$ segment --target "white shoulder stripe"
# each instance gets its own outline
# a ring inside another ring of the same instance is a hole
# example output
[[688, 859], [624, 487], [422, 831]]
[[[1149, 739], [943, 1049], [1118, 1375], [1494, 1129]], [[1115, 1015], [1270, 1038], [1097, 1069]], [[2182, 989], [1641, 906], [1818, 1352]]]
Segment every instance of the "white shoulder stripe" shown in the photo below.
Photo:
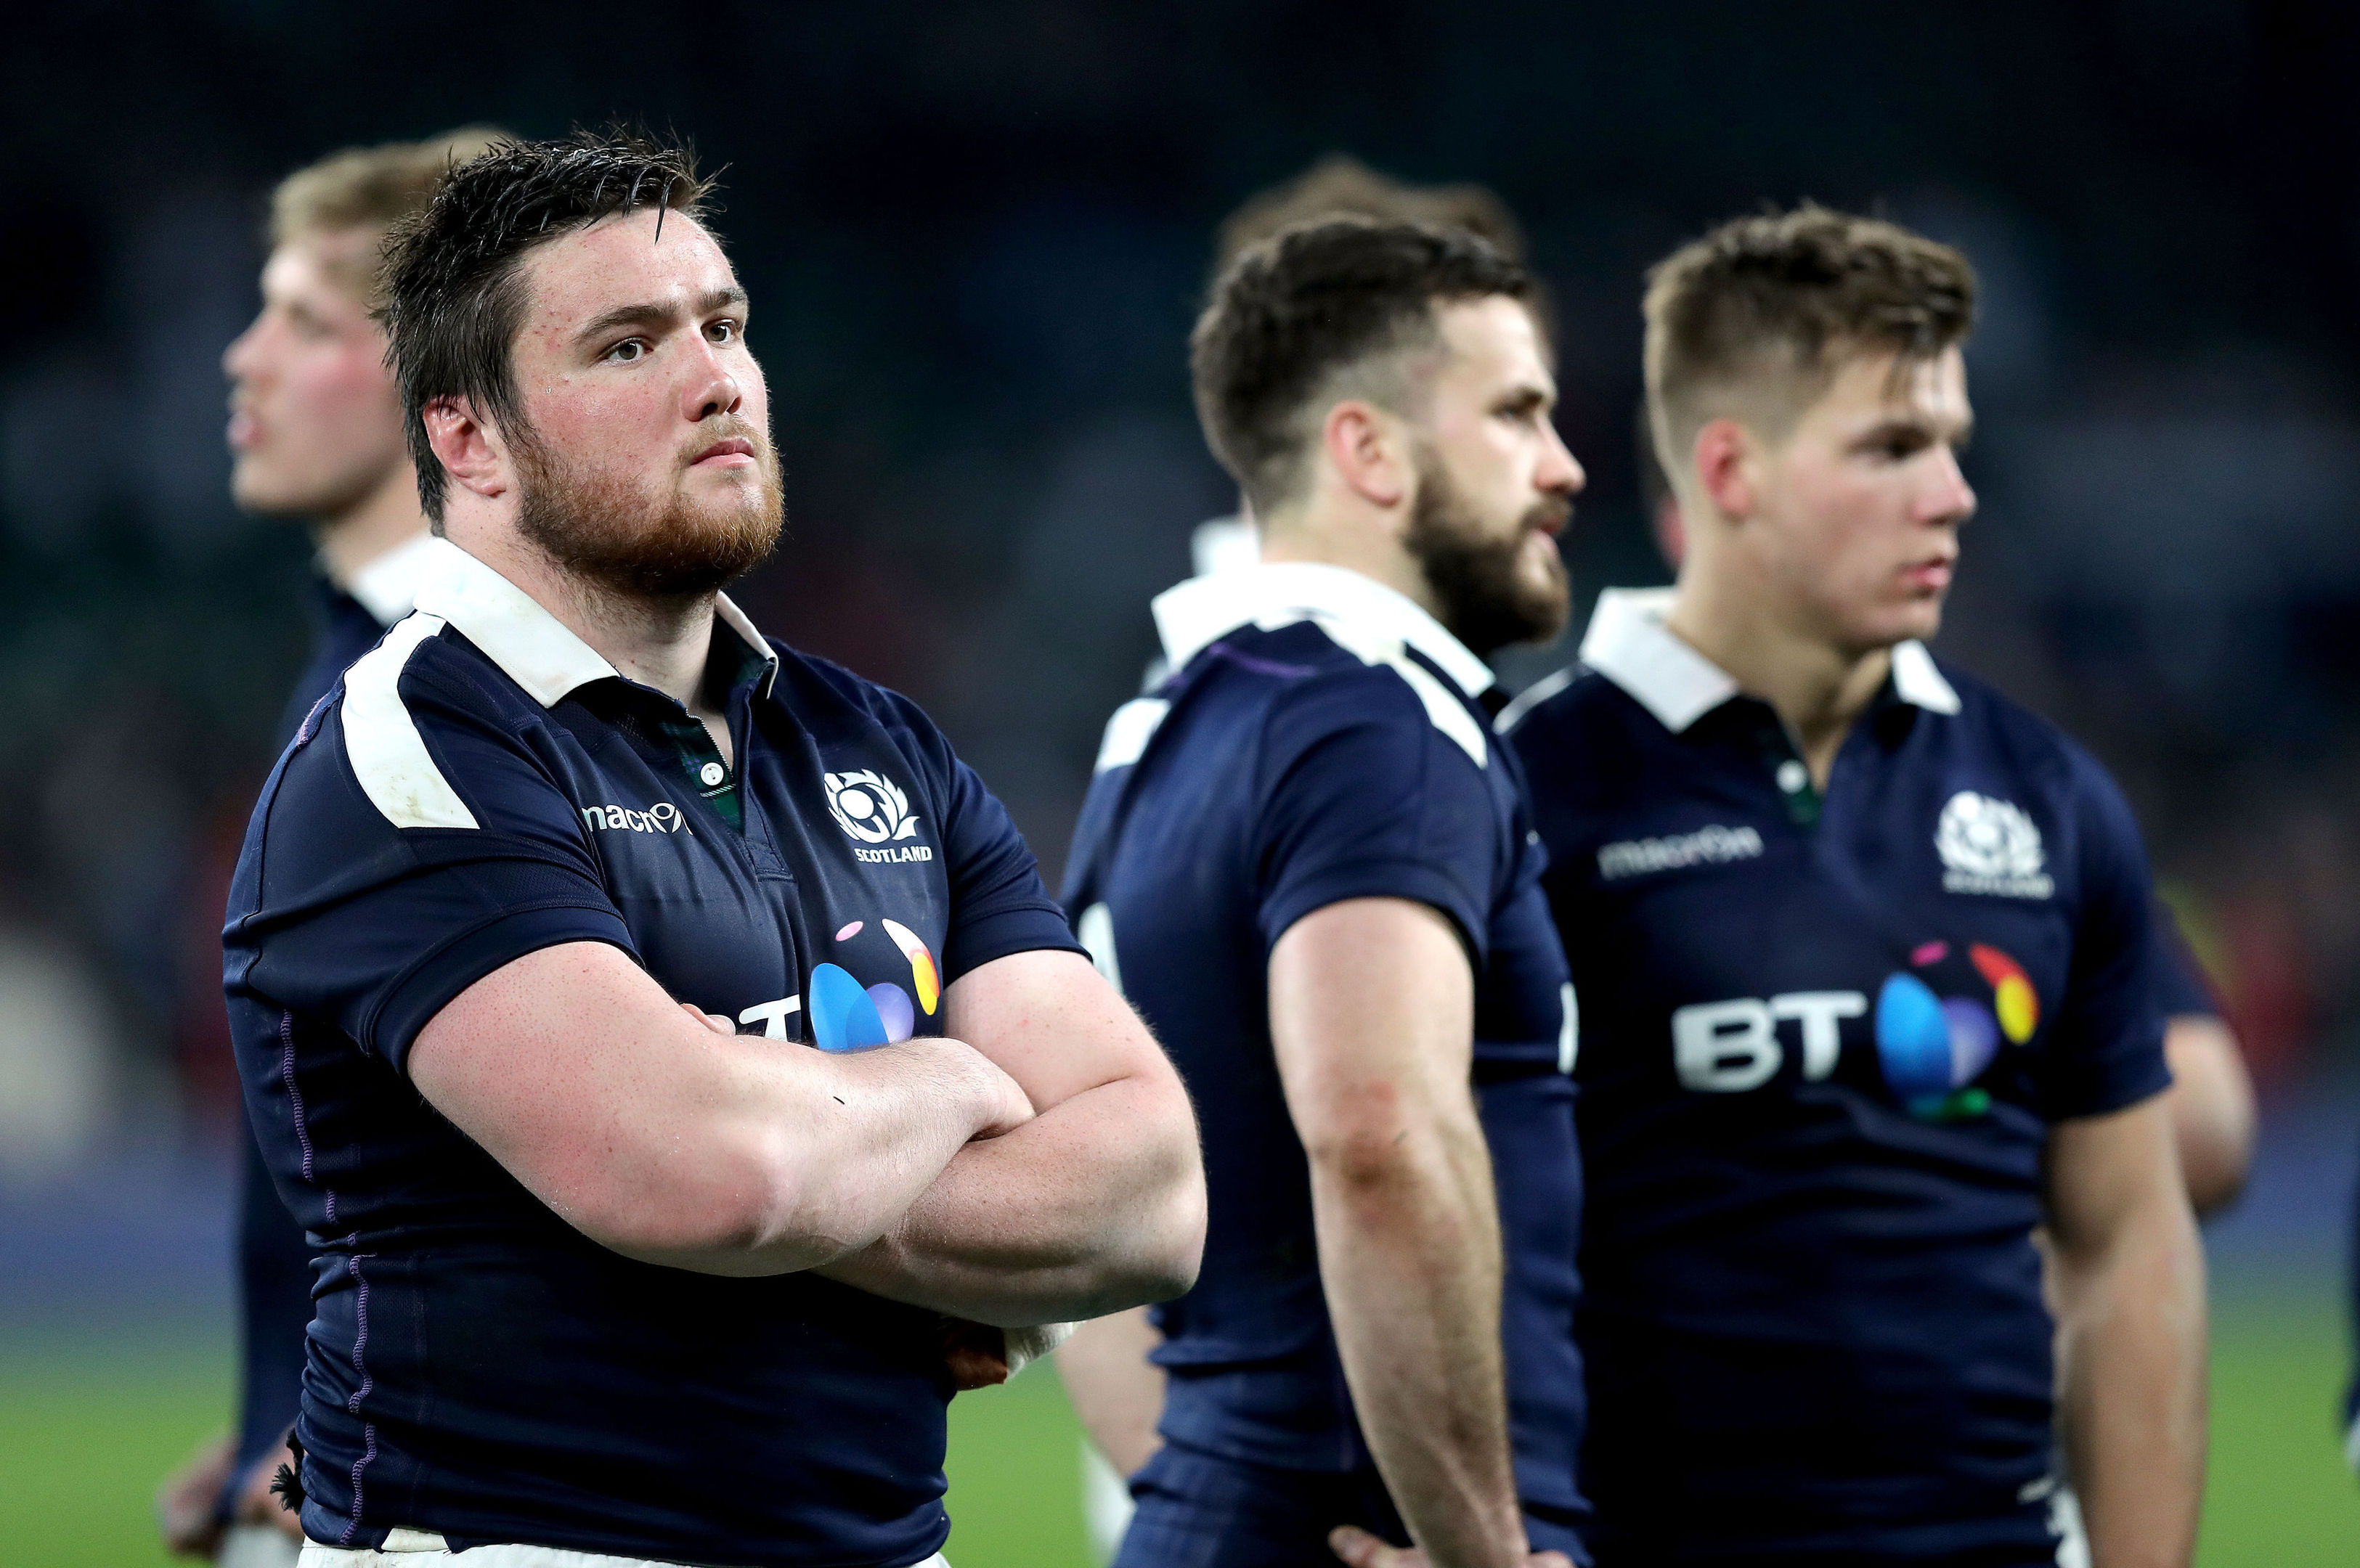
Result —
[[1101, 747], [1094, 766], [1094, 773], [1136, 763], [1170, 708], [1167, 700], [1141, 698], [1124, 703], [1110, 716], [1104, 732]]
[[1482, 726], [1477, 723], [1456, 693], [1448, 690], [1424, 666], [1397, 650], [1382, 660], [1405, 681], [1419, 698], [1435, 727], [1462, 748], [1479, 768], [1488, 767], [1488, 740]]
[[428, 827], [477, 829], [479, 823], [433, 761], [398, 690], [401, 673], [419, 643], [439, 633], [445, 623], [440, 616], [415, 613], [395, 626], [377, 647], [346, 670], [341, 716], [347, 757], [361, 788], [379, 811], [397, 828]]
[[1382, 665], [1393, 670], [1416, 694], [1434, 725], [1462, 748], [1480, 768], [1488, 767], [1488, 740], [1483, 728], [1472, 716], [1458, 697], [1423, 665], [1407, 656], [1404, 641], [1329, 615], [1315, 615], [1312, 618], [1335, 644], [1371, 665]]

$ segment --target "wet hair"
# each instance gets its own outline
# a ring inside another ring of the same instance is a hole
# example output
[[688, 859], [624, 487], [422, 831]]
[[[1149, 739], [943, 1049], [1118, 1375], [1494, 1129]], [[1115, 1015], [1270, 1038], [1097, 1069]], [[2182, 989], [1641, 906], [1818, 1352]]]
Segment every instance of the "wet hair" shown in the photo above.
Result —
[[1500, 296], [1527, 302], [1534, 288], [1528, 273], [1486, 241], [1466, 230], [1345, 218], [1292, 227], [1242, 252], [1222, 275], [1192, 335], [1192, 368], [1199, 417], [1215, 454], [1235, 477], [1257, 514], [1266, 518], [1300, 491], [1320, 419], [1338, 398], [1360, 396], [1393, 412], [1406, 414], [1418, 390], [1410, 372], [1413, 358], [1440, 349], [1436, 306]]
[[385, 300], [377, 314], [389, 333], [388, 355], [401, 395], [407, 440], [417, 470], [421, 506], [440, 531], [448, 478], [427, 437], [423, 411], [439, 398], [462, 397], [510, 432], [527, 429], [513, 372], [513, 349], [529, 305], [522, 262], [530, 250], [613, 215], [646, 209], [702, 220], [714, 182], [697, 172], [693, 148], [633, 131], [610, 130], [545, 141], [500, 140], [451, 171], [429, 204], [394, 226], [384, 264]]
[[1675, 480], [1685, 472], [1696, 432], [1713, 418], [1737, 417], [1775, 441], [1827, 391], [1844, 363], [1870, 354], [1896, 354], [1901, 367], [1932, 359], [1964, 341], [1973, 326], [1974, 271], [1961, 252], [1885, 221], [1847, 214], [1808, 202], [1787, 212], [1773, 211], [1731, 221], [1682, 246], [1649, 271], [1644, 303], [1644, 367], [1649, 422], [1658, 460]]

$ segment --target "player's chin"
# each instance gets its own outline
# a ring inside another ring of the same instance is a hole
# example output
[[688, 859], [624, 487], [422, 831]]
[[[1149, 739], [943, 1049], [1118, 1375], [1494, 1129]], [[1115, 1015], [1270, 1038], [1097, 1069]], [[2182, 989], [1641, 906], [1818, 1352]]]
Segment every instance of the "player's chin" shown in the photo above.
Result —
[[1879, 619], [1883, 622], [1873, 640], [1889, 645], [1912, 640], [1928, 640], [1938, 633], [1941, 626], [1944, 593], [1938, 591], [1910, 596]]
[[247, 456], [235, 463], [231, 481], [231, 496], [235, 506], [246, 514], [264, 517], [313, 516], [326, 509], [321, 485], [305, 484], [296, 477], [279, 472], [275, 465]]

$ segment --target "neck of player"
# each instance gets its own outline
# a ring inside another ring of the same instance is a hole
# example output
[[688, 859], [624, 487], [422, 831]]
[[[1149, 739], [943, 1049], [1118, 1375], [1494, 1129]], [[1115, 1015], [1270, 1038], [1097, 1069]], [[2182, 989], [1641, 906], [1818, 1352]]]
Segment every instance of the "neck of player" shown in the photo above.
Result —
[[322, 568], [335, 586], [348, 590], [360, 572], [371, 562], [428, 530], [429, 524], [420, 506], [414, 466], [406, 461], [397, 463], [354, 505], [333, 517], [320, 517], [311, 528]]
[[713, 637], [716, 593], [660, 597], [617, 593], [564, 569], [509, 528], [489, 528], [452, 539], [528, 594], [628, 679], [673, 697], [704, 724], [726, 761], [735, 764], [726, 714], [705, 702], [705, 676]]
[[1364, 510], [1321, 505], [1317, 497], [1309, 504], [1273, 512], [1260, 523], [1261, 559], [1264, 563], [1311, 562], [1347, 568], [1396, 591], [1440, 621], [1445, 612], [1422, 567], [1401, 541], [1399, 522]]
[[1874, 698], [1891, 669], [1890, 647], [1845, 647], [1798, 623], [1803, 617], [1775, 601], [1758, 580], [1737, 581], [1737, 573], [1712, 571], [1693, 555], [1681, 575], [1666, 625], [1671, 632], [1729, 675], [1741, 690], [1767, 702], [1786, 725], [1817, 788], [1825, 789], [1837, 755], [1852, 724]]

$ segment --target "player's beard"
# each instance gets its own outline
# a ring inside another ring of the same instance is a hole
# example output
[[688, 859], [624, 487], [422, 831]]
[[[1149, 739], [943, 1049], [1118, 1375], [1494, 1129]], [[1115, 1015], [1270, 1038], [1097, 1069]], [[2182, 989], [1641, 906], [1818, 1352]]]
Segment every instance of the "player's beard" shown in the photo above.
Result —
[[782, 484], [775, 452], [765, 432], [738, 419], [720, 419], [700, 428], [681, 465], [724, 437], [743, 437], [754, 445], [759, 480], [708, 500], [693, 499], [677, 486], [661, 507], [620, 476], [588, 470], [552, 449], [533, 431], [521, 431], [512, 443], [519, 468], [519, 530], [559, 566], [594, 588], [628, 600], [678, 598], [713, 593], [757, 566], [774, 548], [783, 525]]
[[1551, 543], [1545, 577], [1537, 582], [1520, 572], [1520, 557], [1534, 534], [1560, 528], [1570, 516], [1570, 503], [1560, 497], [1540, 502], [1522, 516], [1513, 532], [1503, 537], [1487, 530], [1450, 480], [1438, 454], [1428, 451], [1420, 457], [1418, 486], [1404, 542], [1420, 566], [1439, 607], [1441, 622], [1470, 650], [1482, 657], [1516, 643], [1551, 641], [1564, 630], [1569, 615], [1569, 588], [1564, 567]]

